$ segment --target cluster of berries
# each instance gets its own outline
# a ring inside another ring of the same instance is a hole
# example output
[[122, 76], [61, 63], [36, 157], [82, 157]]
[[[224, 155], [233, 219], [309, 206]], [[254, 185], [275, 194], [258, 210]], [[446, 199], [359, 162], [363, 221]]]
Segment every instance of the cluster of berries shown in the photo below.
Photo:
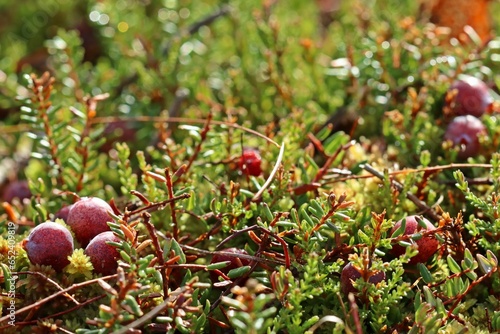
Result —
[[486, 128], [480, 119], [491, 107], [493, 103], [493, 99], [486, 84], [482, 81], [472, 76], [467, 76], [454, 82], [448, 91], [447, 96], [447, 104], [454, 118], [448, 125], [444, 139], [452, 142], [454, 146], [459, 146], [458, 158], [463, 160], [477, 155], [480, 151], [481, 147], [479, 139], [480, 136], [486, 134]]
[[[343, 269], [341, 273], [341, 286], [342, 290], [346, 295], [350, 293], [358, 293], [354, 283], [357, 279], [362, 278], [368, 283], [376, 284], [386, 279], [385, 271], [378, 271], [366, 273], [351, 262], [349, 262]], [[439, 242], [432, 236], [426, 233], [424, 237], [414, 241], [418, 254], [411, 258], [408, 264], [413, 265], [420, 263], [425, 263], [436, 253], [439, 248]], [[401, 235], [404, 236], [410, 236], [415, 234], [428, 232], [436, 229], [430, 221], [424, 218], [418, 218], [418, 216], [409, 216], [404, 219], [405, 225], [405, 229]], [[406, 248], [397, 244], [391, 248], [391, 256], [398, 257], [406, 253]], [[395, 223], [391, 231], [392, 236], [397, 230], [402, 229], [403, 219]], [[418, 220], [421, 220], [420, 225]]]
[[95, 197], [84, 197], [72, 205], [62, 208], [54, 217], [64, 220], [71, 230], [56, 222], [45, 222], [35, 227], [23, 243], [29, 259], [34, 264], [51, 266], [59, 272], [70, 263], [69, 256], [74, 252], [74, 245], [73, 234], [81, 247], [85, 249], [84, 253], [89, 257], [96, 273], [107, 275], [116, 273], [119, 255], [118, 250], [107, 242], [120, 242], [119, 238], [111, 231], [107, 223], [112, 221], [109, 214], [112, 210], [111, 206], [103, 200]]

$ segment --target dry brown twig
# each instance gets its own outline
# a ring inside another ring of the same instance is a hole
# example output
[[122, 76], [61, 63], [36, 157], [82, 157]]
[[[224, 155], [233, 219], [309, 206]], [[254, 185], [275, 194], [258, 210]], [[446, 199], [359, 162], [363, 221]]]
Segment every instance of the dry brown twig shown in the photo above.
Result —
[[116, 273], [115, 275], [111, 275], [93, 279], [80, 283], [76, 283], [65, 289], [58, 291], [53, 294], [34, 303], [24, 307], [16, 310], [14, 314], [10, 314], [0, 318], [0, 324], [4, 322], [9, 320], [11, 315], [17, 316], [30, 310], [35, 309], [40, 307], [46, 303], [62, 295], [64, 295], [70, 292], [78, 289], [85, 286], [95, 284], [100, 280], [104, 280], [104, 281], [118, 277]]

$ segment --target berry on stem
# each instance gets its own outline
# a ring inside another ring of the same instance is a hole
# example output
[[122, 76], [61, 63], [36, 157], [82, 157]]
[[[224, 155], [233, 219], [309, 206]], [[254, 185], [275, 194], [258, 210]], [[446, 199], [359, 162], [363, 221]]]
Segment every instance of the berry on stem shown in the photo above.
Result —
[[67, 218], [67, 223], [74, 233], [77, 240], [82, 247], [86, 247], [92, 238], [101, 233], [110, 230], [109, 226], [106, 224], [113, 221], [107, 212], [113, 212], [111, 206], [103, 200], [95, 197], [84, 197], [72, 205]]
[[21, 201], [32, 196], [29, 186], [28, 181], [24, 180], [18, 180], [9, 183], [4, 190], [2, 197], [2, 200], [11, 204], [15, 198], [19, 199]]
[[[418, 254], [410, 259], [409, 264], [426, 263], [439, 248], [439, 242], [434, 238], [430, 236], [426, 236], [416, 241], [415, 242], [418, 248]], [[426, 228], [419, 227], [416, 216], [407, 216], [406, 221], [405, 230], [402, 235], [411, 235], [420, 232], [435, 230], [434, 226], [431, 222], [424, 218], [422, 219], [426, 226]], [[406, 252], [406, 248], [397, 244], [392, 247], [391, 253], [395, 256], [398, 257]], [[399, 220], [393, 227], [391, 231], [391, 236], [401, 225], [404, 220]]]
[[251, 176], [259, 176], [262, 172], [261, 163], [262, 159], [258, 150], [250, 148], [244, 148], [238, 164], [241, 171], [245, 174]]
[[55, 219], [61, 219], [67, 222], [70, 209], [71, 209], [72, 205], [65, 205], [67, 206], [63, 206], [59, 211], [58, 210], [54, 216]]
[[23, 245], [32, 264], [45, 265], [50, 265], [55, 270], [59, 272], [70, 263], [68, 257], [73, 253], [73, 238], [68, 229], [58, 223], [50, 222], [45, 222], [35, 227], [30, 233], [27, 239]]
[[[343, 269], [341, 273], [341, 286], [342, 290], [346, 295], [350, 293], [356, 293], [357, 291], [353, 284], [357, 279], [362, 277], [360, 272], [350, 261]], [[375, 284], [379, 283], [387, 277], [383, 271], [378, 272], [373, 274], [368, 278], [368, 282]]]
[[454, 82], [448, 92], [452, 92], [456, 90], [456, 95], [451, 102], [451, 108], [455, 116], [471, 115], [477, 117], [481, 117], [493, 102], [493, 99], [489, 92], [488, 86], [478, 78], [470, 76], [464, 76], [463, 78]]
[[107, 244], [107, 242], [120, 242], [120, 239], [111, 231], [107, 231], [99, 234], [92, 239], [85, 249], [85, 253], [90, 259], [93, 265], [95, 272], [104, 275], [110, 275], [115, 274], [118, 266], [117, 261], [119, 257], [119, 253], [114, 246]]
[[460, 146], [460, 150], [458, 154], [458, 159], [466, 159], [470, 157], [476, 156], [479, 152], [481, 146], [479, 140], [479, 135], [486, 133], [486, 128], [479, 118], [469, 115], [465, 116], [459, 116], [453, 119], [453, 121], [449, 124], [445, 133], [444, 139], [449, 140], [456, 146]]

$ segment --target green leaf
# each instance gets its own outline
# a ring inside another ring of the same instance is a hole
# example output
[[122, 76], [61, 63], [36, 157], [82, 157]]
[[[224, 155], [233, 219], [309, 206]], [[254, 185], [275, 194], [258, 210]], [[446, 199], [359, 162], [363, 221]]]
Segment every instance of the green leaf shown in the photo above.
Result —
[[406, 248], [407, 247], [413, 246], [412, 245], [412, 243], [411, 242], [403, 241], [398, 241], [398, 245], [399, 245]]
[[166, 316], [159, 316], [155, 318], [155, 322], [160, 323], [171, 323], [173, 320], [173, 318]]
[[437, 312], [443, 316], [445, 316], [447, 312], [447, 311], [444, 305], [442, 300], [440, 298], [436, 298], [436, 306], [435, 308]]
[[126, 295], [124, 301], [123, 301], [130, 309], [133, 313], [134, 315], [139, 317], [143, 315], [143, 312], [135, 299], [136, 298], [130, 295]]
[[[460, 294], [464, 294], [468, 291], [470, 284], [469, 280], [463, 280], [459, 278], [461, 282], [460, 287]], [[476, 277], [477, 279], [477, 274]]]
[[420, 227], [424, 229], [427, 229], [427, 225], [424, 219], [420, 216], [416, 216], [415, 219]]
[[295, 208], [292, 208], [290, 211], [290, 217], [293, 223], [297, 226], [301, 225], [300, 224], [300, 220], [298, 212]]
[[240, 193], [244, 195], [245, 197], [249, 198], [253, 198], [254, 195], [256, 195], [252, 192], [246, 189], [240, 189]]
[[498, 262], [497, 258], [491, 250], [487, 250], [487, 258], [494, 267], [496, 267], [498, 266]]
[[121, 252], [119, 252], [122, 259], [127, 263], [131, 263], [131, 259], [130, 257], [125, 251], [121, 250], [119, 251]]
[[260, 205], [262, 209], [262, 211], [266, 219], [270, 222], [274, 219], [274, 216], [269, 207], [267, 203], [263, 202]]
[[430, 310], [431, 310], [431, 305], [427, 303], [424, 303], [420, 305], [420, 306], [417, 310], [415, 315], [415, 319], [417, 323], [423, 323], [426, 319]]
[[402, 218], [401, 225], [392, 233], [391, 238], [395, 238], [401, 236], [406, 230], [406, 218], [404, 218], [403, 220]]
[[421, 263], [418, 263], [417, 266], [420, 272], [421, 276], [425, 283], [429, 283], [433, 282], [433, 278], [431, 273], [425, 265]]
[[325, 215], [325, 213], [320, 203], [316, 200], [312, 200], [310, 203], [312, 209], [313, 207], [316, 212], [317, 217], [321, 217]]
[[288, 221], [285, 220], [281, 221], [281, 220], [277, 222], [276, 225], [277, 226], [285, 227], [290, 229], [297, 228], [297, 225], [295, 223]]
[[337, 233], [341, 233], [341, 229], [330, 221], [328, 220], [325, 225], [326, 226], [328, 227], [333, 231]]
[[456, 280], [456, 276], [455, 278], [447, 280], [445, 284], [446, 296], [448, 297], [452, 297], [452, 298], [458, 295], [460, 290], [460, 282]]
[[300, 207], [300, 214], [303, 219], [308, 223], [310, 229], [316, 225], [313, 220], [311, 216], [310, 216], [306, 210], [307, 205]]
[[425, 299], [430, 305], [434, 306], [436, 305], [436, 301], [434, 296], [430, 288], [426, 286], [424, 286], [423, 289]]
[[414, 308], [415, 310], [419, 309], [420, 306], [422, 302], [422, 296], [420, 291], [419, 291], [415, 294], [414, 301]]
[[475, 261], [471, 252], [468, 248], [466, 248], [464, 254], [464, 259], [461, 264], [463, 269], [474, 269], [474, 265], [477, 264]]
[[230, 270], [227, 275], [228, 277], [232, 279], [240, 277], [250, 271], [251, 267], [249, 266], [243, 266], [238, 268]]
[[[180, 257], [179, 263], [181, 264], [185, 264], [186, 262], [186, 257], [182, 249], [178, 243], [175, 239], [171, 238], [172, 239], [168, 239], [166, 243], [170, 243], [169, 250], [170, 248], [174, 251], [175, 255], [179, 255]], [[167, 255], [168, 257], [168, 253], [164, 253], [166, 257]]]
[[410, 239], [416, 241], [416, 240], [420, 240], [422, 237], [422, 233], [418, 232], [417, 232], [413, 234], [412, 234]]
[[155, 281], [159, 286], [163, 286], [163, 278], [161, 274], [158, 270], [154, 270], [154, 273], [153, 271], [152, 275]]
[[195, 321], [194, 331], [195, 333], [198, 332], [198, 333], [202, 332], [202, 330], [206, 323], [207, 318], [206, 314], [202, 313]]
[[422, 167], [426, 167], [430, 164], [431, 160], [431, 155], [429, 151], [427, 150], [425, 150], [420, 153], [420, 162], [422, 166]]
[[247, 308], [246, 307], [242, 302], [232, 298], [226, 296], [222, 296], [222, 303], [224, 303], [224, 304], [232, 307], [238, 310], [242, 310]]
[[492, 270], [493, 266], [489, 260], [487, 258], [480, 254], [477, 254], [476, 257], [480, 269], [484, 274], [488, 274]]
[[370, 245], [372, 243], [372, 239], [365, 233], [362, 230], [358, 230], [358, 236], [362, 243], [364, 243]]
[[448, 255], [447, 257], [447, 261], [449, 269], [455, 274], [457, 274], [461, 272], [462, 271], [459, 265], [453, 258], [451, 255]]
[[178, 316], [176, 317], [175, 317], [174, 321], [176, 325], [176, 330], [177, 330], [184, 334], [190, 334], [191, 332], [184, 324], [182, 317]]
[[478, 276], [477, 275], [474, 271], [468, 271], [470, 272], [466, 272], [465, 274], [469, 279], [473, 280], [473, 281], [477, 279]]
[[222, 261], [224, 262], [219, 262], [207, 265], [207, 270], [212, 270], [221, 269], [226, 267], [232, 262], [230, 261]]
[[11, 283], [13, 282], [11, 278], [12, 278], [10, 269], [9, 268], [6, 264], [2, 263], [0, 263], [0, 265], [2, 269], [4, 282], [5, 282], [5, 288], [7, 292], [8, 293], [15, 290], [15, 289]]

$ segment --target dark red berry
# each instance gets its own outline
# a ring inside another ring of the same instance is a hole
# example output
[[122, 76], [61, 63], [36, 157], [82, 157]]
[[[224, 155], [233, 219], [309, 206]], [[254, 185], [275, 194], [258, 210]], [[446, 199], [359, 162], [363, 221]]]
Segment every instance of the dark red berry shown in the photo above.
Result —
[[[426, 236], [416, 241], [415, 242], [418, 248], [418, 253], [416, 256], [412, 257], [408, 264], [424, 263], [428, 261], [439, 248], [439, 242], [434, 238], [430, 236]], [[425, 229], [419, 226], [415, 216], [407, 216], [406, 219], [406, 226], [405, 231], [402, 235], [411, 235], [419, 232], [423, 233], [431, 230], [435, 230], [434, 226], [431, 222], [424, 218], [422, 218], [425, 223], [426, 227]], [[397, 244], [392, 247], [391, 253], [396, 257], [400, 256], [406, 252], [406, 248]], [[401, 225], [403, 220], [399, 220], [393, 227], [391, 231], [391, 234], [395, 232]]]
[[254, 149], [249, 148], [245, 148], [239, 161], [239, 167], [241, 171], [245, 174], [252, 176], [258, 176], [262, 173], [261, 164], [261, 157], [258, 151]]
[[458, 154], [458, 159], [466, 159], [477, 155], [481, 147], [479, 140], [479, 135], [486, 133], [486, 128], [478, 118], [470, 115], [460, 116], [453, 119], [453, 120], [448, 126], [444, 138], [446, 140], [450, 140], [455, 146], [459, 146], [460, 150]]
[[61, 219], [67, 222], [70, 209], [71, 209], [72, 205], [65, 205], [67, 206], [63, 206], [55, 215], [54, 218], [57, 219]]
[[477, 117], [481, 117], [492, 103], [493, 99], [489, 92], [488, 86], [483, 81], [471, 76], [465, 76], [460, 80], [455, 81], [448, 91], [452, 91], [456, 90], [456, 95], [450, 104], [454, 114], [458, 116], [465, 115], [471, 115]]
[[95, 272], [104, 275], [110, 275], [115, 274], [118, 266], [117, 260], [119, 259], [119, 253], [115, 247], [106, 243], [109, 242], [120, 242], [120, 240], [112, 231], [107, 231], [99, 234], [92, 239], [85, 249], [85, 253], [90, 259], [93, 265]]
[[[356, 293], [357, 291], [353, 284], [357, 279], [362, 277], [361, 273], [358, 270], [350, 261], [343, 269], [341, 273], [341, 286], [342, 290], [346, 295], [350, 293]], [[383, 280], [387, 277], [383, 271], [378, 271], [370, 276], [367, 281], [375, 285]]]
[[73, 253], [73, 239], [71, 234], [68, 229], [59, 224], [52, 222], [47, 222], [39, 225], [31, 231], [24, 245], [29, 259], [32, 264], [45, 265], [50, 265], [55, 270], [59, 272], [70, 263], [68, 257]]
[[16, 198], [21, 201], [27, 198], [31, 198], [32, 195], [29, 186], [28, 181], [24, 180], [14, 181], [9, 183], [4, 190], [2, 197], [3, 201], [10, 203]]
[[[240, 267], [249, 265], [251, 261], [249, 259], [237, 256], [240, 254], [245, 255], [249, 255], [245, 250], [236, 248], [228, 248], [222, 250], [212, 256], [211, 264], [216, 263], [229, 261], [230, 263], [225, 267], [218, 270], [226, 275], [229, 271]], [[214, 283], [219, 281], [219, 276], [216, 271], [210, 271], [210, 275], [211, 279]], [[234, 256], [227, 254], [220, 254], [222, 253], [227, 253], [234, 254]]]
[[95, 197], [85, 197], [74, 203], [69, 212], [67, 223], [73, 231], [78, 242], [80, 243], [81, 247], [86, 247], [92, 238], [101, 233], [110, 230], [110, 229], [106, 222], [111, 222], [112, 219], [107, 212], [113, 212], [111, 206], [103, 200]]

